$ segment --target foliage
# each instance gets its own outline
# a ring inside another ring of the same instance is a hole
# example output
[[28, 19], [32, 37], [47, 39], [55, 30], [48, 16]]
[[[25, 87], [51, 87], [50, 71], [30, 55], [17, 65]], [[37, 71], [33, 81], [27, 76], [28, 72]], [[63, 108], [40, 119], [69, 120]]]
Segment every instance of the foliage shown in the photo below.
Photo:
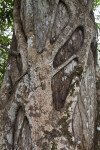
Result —
[[100, 0], [94, 0], [94, 11], [99, 5], [100, 7]]
[[[94, 0], [94, 6], [93, 7], [94, 11], [99, 11], [97, 9], [100, 5], [100, 0]], [[100, 19], [100, 15], [96, 15], [98, 14], [95, 15], [97, 28], [100, 30], [100, 23], [96, 21], [99, 20], [100, 20], [99, 17]]]
[[0, 87], [1, 85], [5, 71], [7, 62], [8, 55], [9, 53], [6, 48], [9, 48], [10, 46], [11, 41], [11, 37], [13, 29], [13, 18], [12, 14], [13, 8], [13, 0], [0, 0]]

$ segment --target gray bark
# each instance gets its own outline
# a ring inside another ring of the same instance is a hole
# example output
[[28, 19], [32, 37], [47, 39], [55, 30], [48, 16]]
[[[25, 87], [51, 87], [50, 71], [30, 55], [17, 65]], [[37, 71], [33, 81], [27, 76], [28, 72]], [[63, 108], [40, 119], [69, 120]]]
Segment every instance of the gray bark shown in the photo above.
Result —
[[97, 31], [93, 14], [93, 0], [26, 0], [15, 0], [13, 15], [14, 21], [14, 33], [12, 41], [11, 50], [17, 55], [9, 55], [7, 70], [4, 79], [0, 92], [0, 149], [15, 150], [79, 150], [77, 149], [86, 150], [93, 150], [95, 149], [96, 121], [96, 70], [97, 53], [96, 46], [96, 37]]

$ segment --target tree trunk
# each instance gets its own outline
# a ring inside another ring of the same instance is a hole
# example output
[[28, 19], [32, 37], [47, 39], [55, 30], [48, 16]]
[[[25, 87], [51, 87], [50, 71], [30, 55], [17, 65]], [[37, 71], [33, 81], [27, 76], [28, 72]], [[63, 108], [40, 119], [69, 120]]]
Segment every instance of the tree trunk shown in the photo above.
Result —
[[93, 0], [15, 0], [13, 15], [14, 21], [14, 31], [11, 48], [11, 53], [9, 56], [7, 69], [1, 89], [0, 98], [0, 149], [15, 150], [90, 150], [94, 150], [95, 127], [96, 113], [96, 83], [95, 72], [97, 56], [96, 51], [96, 36], [97, 30], [95, 24], [93, 13]]

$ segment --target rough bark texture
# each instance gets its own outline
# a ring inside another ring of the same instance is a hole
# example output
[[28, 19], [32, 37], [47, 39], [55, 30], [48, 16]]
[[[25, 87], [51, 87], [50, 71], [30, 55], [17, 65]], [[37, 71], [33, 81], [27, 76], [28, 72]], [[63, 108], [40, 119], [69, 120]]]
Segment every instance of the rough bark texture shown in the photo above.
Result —
[[98, 150], [100, 149], [100, 71], [99, 69], [96, 75], [96, 90], [97, 104], [97, 110], [96, 119], [95, 132], [95, 137], [97, 138], [94, 139], [95, 145], [95, 149]]
[[15, 0], [13, 15], [14, 19], [14, 32], [12, 41], [11, 50], [17, 54], [15, 55], [9, 55], [7, 69], [1, 89], [0, 94], [0, 149], [3, 150], [64, 150], [94, 150], [95, 140], [96, 101], [96, 84], [95, 71], [97, 54], [96, 53], [96, 34], [97, 32], [92, 11], [93, 1], [91, 0]]

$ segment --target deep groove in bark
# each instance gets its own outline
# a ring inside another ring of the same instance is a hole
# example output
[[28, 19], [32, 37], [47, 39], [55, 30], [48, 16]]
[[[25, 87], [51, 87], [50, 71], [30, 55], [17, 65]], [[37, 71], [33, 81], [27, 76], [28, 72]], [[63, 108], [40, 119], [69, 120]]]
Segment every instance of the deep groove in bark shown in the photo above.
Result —
[[[71, 62], [66, 66], [63, 68], [58, 72], [57, 73], [55, 76], [53, 76], [51, 84], [52, 92], [53, 100], [54, 108], [59, 111], [61, 110], [62, 107], [63, 109], [65, 102], [66, 98], [69, 93], [72, 80], [74, 75], [75, 69], [77, 65], [78, 64], [77, 59], [73, 59], [75, 60], [71, 60], [73, 61]], [[72, 69], [71, 67], [70, 65], [72, 65]]]
[[[54, 59], [53, 63], [53, 67], [56, 68], [57, 67], [69, 59], [73, 54], [77, 54], [78, 50], [79, 51], [83, 44], [84, 38], [84, 32], [82, 27], [78, 27], [73, 33], [69, 39], [59, 50]], [[79, 34], [80, 31], [80, 36]]]
[[[63, 32], [64, 29], [67, 25], [69, 21], [69, 13], [67, 7], [64, 2], [60, 0], [58, 4], [57, 12], [56, 13], [55, 18], [52, 29], [51, 34], [50, 43], [52, 44], [56, 41], [59, 36], [60, 36], [61, 32]], [[62, 12], [63, 9], [64, 12]], [[60, 20], [61, 17], [62, 20]], [[61, 16], [62, 14], [62, 18]], [[65, 16], [66, 14], [66, 18]], [[61, 26], [58, 26], [59, 25]]]

